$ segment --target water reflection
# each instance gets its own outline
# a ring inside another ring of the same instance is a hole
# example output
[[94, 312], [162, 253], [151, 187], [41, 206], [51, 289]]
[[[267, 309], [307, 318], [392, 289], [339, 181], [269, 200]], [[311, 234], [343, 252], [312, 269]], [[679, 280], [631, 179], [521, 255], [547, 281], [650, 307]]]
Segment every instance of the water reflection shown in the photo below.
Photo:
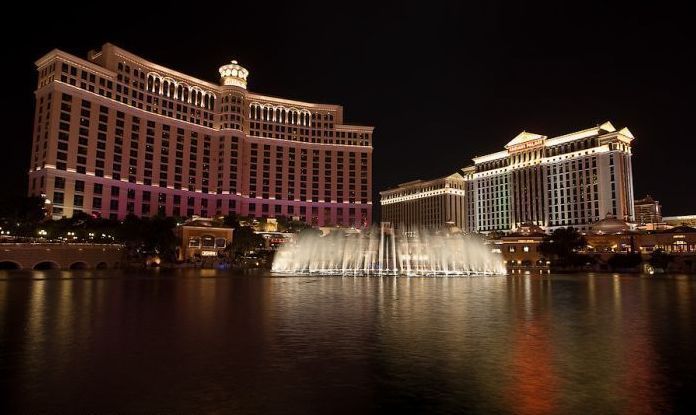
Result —
[[0, 385], [11, 399], [1, 400], [10, 412], [241, 412], [338, 413], [402, 411], [479, 412], [530, 414], [557, 413], [674, 413], [694, 403], [696, 330], [693, 325], [693, 277], [649, 278], [617, 275], [553, 276], [518, 275], [510, 277], [470, 278], [317, 277], [269, 278], [258, 276], [231, 276], [215, 271], [194, 270], [183, 272], [116, 273], [103, 271], [0, 273]]

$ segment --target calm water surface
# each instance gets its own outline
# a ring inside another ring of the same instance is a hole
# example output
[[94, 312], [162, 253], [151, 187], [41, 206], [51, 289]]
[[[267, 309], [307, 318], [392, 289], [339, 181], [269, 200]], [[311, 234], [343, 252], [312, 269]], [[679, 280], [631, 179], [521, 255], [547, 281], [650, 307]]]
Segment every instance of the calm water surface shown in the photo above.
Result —
[[571, 275], [455, 278], [407, 278], [273, 277], [233, 275], [214, 271], [192, 270], [177, 272], [140, 271], [0, 272], [0, 407], [1, 413], [381, 413], [392, 411], [431, 413], [574, 414], [597, 413], [626, 414], [686, 412], [696, 401], [696, 277], [676, 276], [658, 278], [612, 275]]

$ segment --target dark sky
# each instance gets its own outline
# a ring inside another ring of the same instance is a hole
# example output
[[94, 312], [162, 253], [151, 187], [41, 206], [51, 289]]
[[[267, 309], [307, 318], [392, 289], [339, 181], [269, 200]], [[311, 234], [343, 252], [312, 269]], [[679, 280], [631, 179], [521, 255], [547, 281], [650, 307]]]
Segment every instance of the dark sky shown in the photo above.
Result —
[[661, 201], [666, 215], [696, 213], [696, 137], [693, 132], [695, 57], [690, 13], [666, 2], [614, 6], [559, 2], [544, 5], [528, 2], [476, 2], [474, 7], [461, 2], [421, 2], [411, 7], [402, 2], [372, 4], [286, 1], [281, 3], [255, 2], [259, 7], [233, 2], [196, 3], [196, 10], [162, 2], [150, 5], [145, 2], [108, 3], [110, 9], [96, 10], [94, 5], [63, 2], [51, 8], [40, 7], [6, 16], [20, 26], [6, 24], [1, 30], [5, 44], [2, 113], [5, 118], [4, 150], [0, 156], [0, 171], [6, 183], [0, 189], [3, 205], [25, 193], [33, 115], [33, 92], [37, 83], [33, 62], [54, 47], [82, 56], [107, 40], [149, 60], [216, 83], [218, 67], [234, 58], [250, 70], [249, 89], [260, 93], [308, 101], [343, 104], [347, 122], [374, 125], [374, 204], [378, 205], [377, 191], [409, 180], [446, 175], [470, 163], [471, 157], [498, 151], [522, 129], [551, 136], [586, 128], [610, 119], [618, 129], [627, 125], [634, 134], [634, 179], [636, 196], [649, 193]]

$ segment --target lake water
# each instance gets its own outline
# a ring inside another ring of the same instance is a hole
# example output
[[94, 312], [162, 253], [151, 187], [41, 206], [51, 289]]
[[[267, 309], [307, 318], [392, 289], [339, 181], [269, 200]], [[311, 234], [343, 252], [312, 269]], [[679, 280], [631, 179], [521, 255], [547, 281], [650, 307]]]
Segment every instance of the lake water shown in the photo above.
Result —
[[615, 275], [608, 274], [443, 278], [341, 277], [277, 277], [233, 275], [213, 270], [155, 271], [0, 272], [0, 413], [13, 413], [384, 413], [393, 411], [430, 413], [575, 414], [597, 413], [628, 414], [685, 412], [696, 403], [696, 277]]

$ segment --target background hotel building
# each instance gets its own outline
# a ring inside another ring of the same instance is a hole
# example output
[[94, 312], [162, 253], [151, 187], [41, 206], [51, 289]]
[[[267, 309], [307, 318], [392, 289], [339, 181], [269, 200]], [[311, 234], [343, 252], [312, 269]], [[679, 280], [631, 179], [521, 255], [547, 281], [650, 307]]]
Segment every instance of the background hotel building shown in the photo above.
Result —
[[207, 216], [232, 213], [262, 217], [295, 216], [315, 225], [365, 226], [371, 224], [372, 148], [372, 127], [344, 124], [342, 106], [308, 103], [260, 95], [246, 90], [248, 71], [234, 61], [220, 68], [220, 86], [157, 65], [110, 44], [104, 44], [101, 50], [89, 52], [87, 61], [55, 49], [36, 61], [38, 80], [34, 132], [29, 177], [29, 195], [46, 195], [52, 203], [54, 217], [71, 216], [76, 210], [121, 219], [129, 213], [141, 215]]
[[[465, 208], [465, 212], [454, 212], [451, 217], [467, 217], [463, 231], [472, 232], [508, 231], [531, 224], [550, 230], [560, 227], [572, 226], [587, 232], [590, 224], [603, 218], [608, 214], [630, 221], [634, 220], [633, 190], [631, 160], [631, 143], [634, 137], [627, 128], [618, 131], [608, 122], [599, 126], [557, 137], [548, 138], [544, 135], [522, 132], [506, 145], [504, 150], [493, 154], [474, 158], [474, 164], [460, 171], [466, 183], [466, 202], [456, 206]], [[400, 224], [410, 219], [401, 215], [402, 210], [393, 206], [382, 219]], [[410, 200], [429, 196], [423, 193], [410, 195]], [[388, 201], [384, 196], [393, 191], [383, 192], [382, 200]]]
[[463, 230], [466, 222], [465, 211], [465, 204], [466, 182], [461, 174], [456, 173], [449, 176], [428, 181], [418, 180], [401, 184], [396, 188], [380, 192], [383, 221], [392, 222], [394, 226], [408, 233], [415, 231], [419, 227], [431, 229], [439, 228], [445, 224], [451, 224]]
[[645, 197], [634, 201], [635, 220], [640, 225], [653, 225], [662, 223], [661, 203], [655, 200], [649, 195]]

